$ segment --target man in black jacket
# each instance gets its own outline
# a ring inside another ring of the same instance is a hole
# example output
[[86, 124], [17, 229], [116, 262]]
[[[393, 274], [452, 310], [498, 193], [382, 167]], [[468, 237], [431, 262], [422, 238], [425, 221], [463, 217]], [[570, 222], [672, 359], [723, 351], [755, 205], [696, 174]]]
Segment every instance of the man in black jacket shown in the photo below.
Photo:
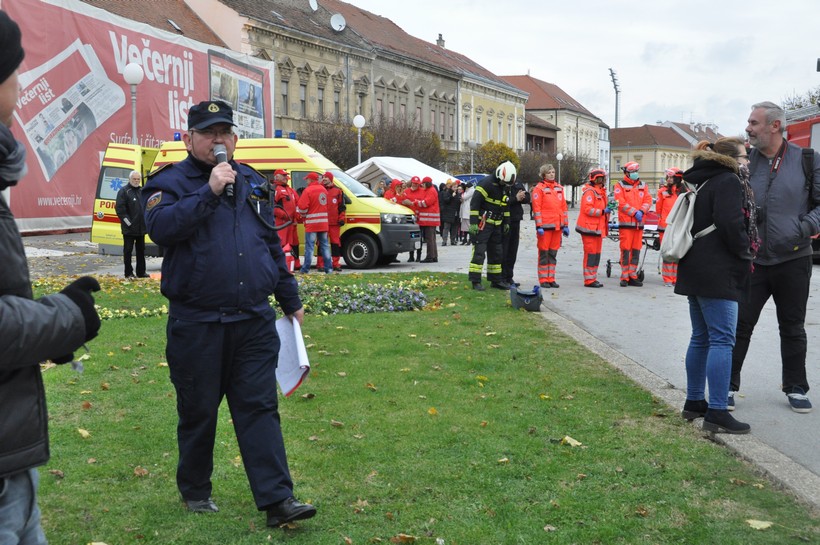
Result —
[[147, 278], [145, 256], [145, 240], [146, 228], [142, 200], [141, 173], [135, 170], [129, 174], [129, 183], [120, 189], [117, 195], [115, 209], [121, 223], [121, 229], [123, 240], [124, 274], [125, 278], [134, 277], [134, 269], [131, 261], [132, 251], [136, 250], [136, 276], [140, 278]]
[[[79, 278], [60, 292], [34, 300], [23, 243], [8, 205], [0, 192], [0, 327], [0, 544], [46, 544], [37, 503], [38, 467], [49, 460], [46, 405], [39, 363], [50, 358], [56, 363], [66, 363], [73, 360], [73, 351], [97, 335], [100, 324], [91, 292], [101, 289], [96, 280], [90, 277]], [[17, 69], [24, 57], [19, 26], [0, 10], [0, 191], [15, 186], [26, 173], [25, 146], [14, 139], [10, 129], [19, 92]]]
[[509, 233], [503, 237], [502, 277], [509, 285], [519, 286], [514, 280], [514, 267], [517, 259], [520, 237], [520, 224], [523, 218], [523, 204], [530, 204], [530, 195], [524, 186], [520, 181], [516, 180], [514, 184], [509, 188], [508, 199], [508, 204], [510, 216], [510, 226]]

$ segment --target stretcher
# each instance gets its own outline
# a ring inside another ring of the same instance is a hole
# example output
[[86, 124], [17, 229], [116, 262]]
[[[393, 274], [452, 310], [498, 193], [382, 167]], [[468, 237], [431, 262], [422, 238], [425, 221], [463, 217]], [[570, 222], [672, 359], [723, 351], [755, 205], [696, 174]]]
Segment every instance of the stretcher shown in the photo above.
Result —
[[[660, 251], [660, 233], [658, 230], [658, 219], [656, 214], [651, 212], [646, 215], [646, 220], [642, 238], [642, 249], [637, 272], [639, 281], [643, 281], [645, 276], [644, 271], [644, 264], [649, 250]], [[615, 242], [619, 242], [619, 228], [617, 223], [610, 223], [608, 227], [608, 233], [607, 237]], [[614, 260], [607, 259], [606, 264], [606, 276], [611, 277], [613, 264], [620, 265], [620, 248], [618, 259]]]

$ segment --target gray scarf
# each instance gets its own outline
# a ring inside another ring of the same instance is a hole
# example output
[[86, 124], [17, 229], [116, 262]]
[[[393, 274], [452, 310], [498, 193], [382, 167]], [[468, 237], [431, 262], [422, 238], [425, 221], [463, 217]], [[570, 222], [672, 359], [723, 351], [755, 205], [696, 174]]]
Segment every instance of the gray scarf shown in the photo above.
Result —
[[15, 185], [27, 173], [27, 169], [25, 161], [26, 157], [26, 150], [24, 146], [21, 142], [15, 140], [9, 128], [0, 122], [0, 191]]

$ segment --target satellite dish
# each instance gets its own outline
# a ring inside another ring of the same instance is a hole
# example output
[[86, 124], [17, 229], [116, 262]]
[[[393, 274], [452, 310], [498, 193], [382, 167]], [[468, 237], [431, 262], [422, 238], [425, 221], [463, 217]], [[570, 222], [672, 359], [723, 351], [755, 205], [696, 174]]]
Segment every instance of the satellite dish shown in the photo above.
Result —
[[332, 15], [330, 21], [330, 25], [333, 30], [340, 32], [346, 27], [346, 22], [344, 16], [339, 13], [335, 13], [337, 14]]
[[309, 0], [309, 4], [311, 8], [314, 12], [318, 11], [318, 5], [317, 0]]

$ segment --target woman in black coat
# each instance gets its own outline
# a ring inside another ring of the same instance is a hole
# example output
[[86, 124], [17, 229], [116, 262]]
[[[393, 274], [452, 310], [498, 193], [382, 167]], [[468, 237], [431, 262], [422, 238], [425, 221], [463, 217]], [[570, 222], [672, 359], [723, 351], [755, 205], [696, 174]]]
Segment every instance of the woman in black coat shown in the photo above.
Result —
[[[721, 138], [714, 143], [700, 142], [694, 153], [694, 166], [684, 173], [684, 180], [699, 189], [695, 203], [692, 232], [696, 233], [714, 224], [716, 230], [695, 240], [693, 246], [679, 262], [675, 293], [688, 296], [692, 329], [690, 343], [686, 354], [687, 396], [682, 415], [687, 420], [704, 417], [703, 429], [708, 431], [741, 434], [750, 432], [750, 426], [734, 419], [729, 413], [727, 401], [739, 301], [745, 300], [749, 291], [752, 259], [749, 218], [749, 190], [739, 176], [740, 164], [748, 162], [747, 151], [739, 138]], [[705, 385], [709, 384], [709, 401], [705, 397]]]

